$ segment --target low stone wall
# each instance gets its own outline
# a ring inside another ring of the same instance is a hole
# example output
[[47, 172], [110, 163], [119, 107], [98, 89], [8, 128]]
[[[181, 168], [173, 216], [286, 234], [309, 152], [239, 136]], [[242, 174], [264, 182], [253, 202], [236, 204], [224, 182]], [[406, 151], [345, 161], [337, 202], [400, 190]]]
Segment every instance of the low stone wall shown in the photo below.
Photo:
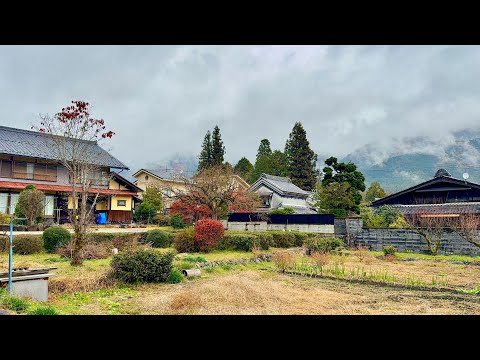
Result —
[[286, 225], [282, 224], [269, 224], [266, 222], [227, 222], [227, 227], [225, 228], [229, 230], [246, 231], [260, 231], [275, 230], [284, 231], [282, 230], [291, 231], [308, 232], [313, 233], [330, 234], [334, 234], [334, 225], [328, 225], [306, 224], [307, 225], [299, 224], [290, 224]]
[[[353, 237], [353, 244], [365, 246], [376, 251], [382, 251], [384, 245], [392, 245], [400, 252], [428, 253], [428, 248], [425, 241], [422, 236], [412, 230], [406, 229], [378, 228], [364, 228]], [[449, 255], [457, 255], [480, 256], [480, 248], [471, 244], [454, 232], [444, 232], [438, 254]]]

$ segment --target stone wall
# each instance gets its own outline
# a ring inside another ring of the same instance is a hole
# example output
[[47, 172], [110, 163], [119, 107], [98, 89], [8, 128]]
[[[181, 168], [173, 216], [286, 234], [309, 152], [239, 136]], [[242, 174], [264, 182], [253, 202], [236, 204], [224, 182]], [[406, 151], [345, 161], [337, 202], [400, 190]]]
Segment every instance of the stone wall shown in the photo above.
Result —
[[287, 231], [294, 231], [315, 233], [324, 234], [334, 234], [334, 225], [303, 224], [269, 224], [266, 222], [227, 222], [227, 227], [225, 228], [229, 230], [254, 231], [279, 230], [280, 231], [286, 230]]
[[[422, 236], [412, 230], [404, 229], [380, 228], [363, 228], [360, 232], [355, 235], [353, 239], [353, 244], [365, 246], [376, 251], [382, 251], [383, 246], [389, 245], [393, 245], [398, 252], [428, 253], [428, 248], [425, 241]], [[439, 255], [457, 255], [480, 256], [480, 248], [471, 244], [454, 232], [444, 232], [442, 240], [438, 252]]]

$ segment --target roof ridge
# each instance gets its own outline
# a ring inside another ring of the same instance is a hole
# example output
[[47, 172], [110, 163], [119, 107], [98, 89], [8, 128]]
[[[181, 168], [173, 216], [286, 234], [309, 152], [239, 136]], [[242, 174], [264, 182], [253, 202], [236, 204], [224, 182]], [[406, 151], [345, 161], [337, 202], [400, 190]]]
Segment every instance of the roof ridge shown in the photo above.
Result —
[[52, 136], [64, 138], [69, 139], [74, 139], [83, 142], [89, 143], [98, 144], [98, 141], [94, 140], [90, 140], [78, 139], [70, 137], [60, 135], [44, 133], [37, 131], [9, 127], [0, 125], [0, 130], [4, 130], [13, 132], [22, 133], [40, 136]]

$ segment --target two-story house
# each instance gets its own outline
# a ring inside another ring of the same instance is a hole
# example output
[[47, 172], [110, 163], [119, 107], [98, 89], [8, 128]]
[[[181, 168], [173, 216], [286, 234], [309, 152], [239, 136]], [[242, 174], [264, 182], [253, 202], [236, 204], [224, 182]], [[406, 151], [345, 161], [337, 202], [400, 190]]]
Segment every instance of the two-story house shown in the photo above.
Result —
[[[163, 193], [163, 197], [164, 212], [168, 215], [171, 204], [175, 201], [174, 194], [176, 192], [187, 192], [187, 187], [184, 182], [174, 171], [166, 170], [155, 170], [141, 169], [132, 175], [138, 180], [134, 182], [136, 186], [145, 191], [147, 187], [156, 187]], [[249, 188], [249, 184], [239, 176], [235, 174], [231, 179], [237, 189], [247, 190]]]
[[296, 214], [314, 214], [317, 212], [312, 209], [311, 205], [308, 200], [312, 197], [312, 193], [303, 190], [291, 182], [290, 178], [270, 175], [268, 174], [261, 174], [260, 178], [248, 189], [249, 192], [253, 192], [260, 196], [262, 203], [262, 207], [257, 211], [262, 212], [268, 212], [272, 210], [288, 207], [294, 209]]
[[[68, 210], [73, 208], [73, 200], [70, 195], [72, 184], [68, 170], [62, 166], [51, 146], [48, 135], [33, 131], [0, 126], [0, 212], [13, 213], [18, 200], [19, 194], [28, 184], [32, 184], [39, 190], [45, 192], [44, 211], [45, 219], [59, 223], [68, 221]], [[138, 195], [142, 190], [120, 175], [121, 170], [128, 170], [128, 167], [99, 146], [96, 142], [92, 141], [88, 143], [89, 148], [97, 154], [94, 165], [98, 169], [92, 176], [93, 185], [89, 190], [94, 196], [98, 194], [95, 212], [105, 212], [107, 216], [107, 221], [112, 223], [129, 222], [132, 218], [135, 201], [139, 201]], [[68, 146], [68, 138], [66, 138], [66, 146]]]

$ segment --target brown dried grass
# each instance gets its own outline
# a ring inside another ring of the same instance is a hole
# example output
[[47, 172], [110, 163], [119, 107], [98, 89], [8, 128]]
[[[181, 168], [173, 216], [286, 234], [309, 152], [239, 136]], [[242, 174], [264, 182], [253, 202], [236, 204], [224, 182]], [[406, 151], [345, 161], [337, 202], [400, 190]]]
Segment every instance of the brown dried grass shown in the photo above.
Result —
[[311, 257], [314, 261], [318, 267], [322, 267], [326, 265], [330, 262], [330, 257], [328, 253], [315, 252], [311, 254]]
[[272, 254], [272, 260], [280, 271], [284, 272], [286, 270], [292, 268], [295, 262], [295, 256], [291, 253], [293, 252], [285, 251], [278, 251]]

